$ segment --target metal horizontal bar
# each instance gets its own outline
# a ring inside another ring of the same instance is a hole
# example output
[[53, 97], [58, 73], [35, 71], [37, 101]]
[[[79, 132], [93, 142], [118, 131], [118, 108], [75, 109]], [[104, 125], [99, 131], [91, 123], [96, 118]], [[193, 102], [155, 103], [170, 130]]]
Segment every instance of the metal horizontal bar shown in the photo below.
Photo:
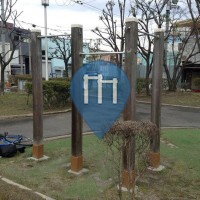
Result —
[[149, 33], [141, 31], [138, 30], [139, 33], [143, 33], [143, 34], [152, 36], [158, 38], [159, 38], [159, 36], [154, 34]]
[[38, 38], [50, 38], [62, 36], [70, 36], [70, 34], [62, 34], [60, 35], [52, 35], [42, 36], [38, 36]]
[[98, 52], [86, 53], [82, 52], [82, 53], [79, 54], [82, 55], [103, 55], [116, 54], [124, 54], [124, 52]]

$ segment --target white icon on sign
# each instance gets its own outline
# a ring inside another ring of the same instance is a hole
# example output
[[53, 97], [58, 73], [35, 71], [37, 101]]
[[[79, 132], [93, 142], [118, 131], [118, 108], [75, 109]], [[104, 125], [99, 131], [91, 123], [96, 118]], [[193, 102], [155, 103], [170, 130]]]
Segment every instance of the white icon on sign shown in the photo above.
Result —
[[118, 81], [117, 78], [113, 78], [112, 80], [103, 80], [103, 78], [102, 74], [100, 74], [96, 76], [92, 76], [84, 75], [83, 80], [84, 78], [84, 104], [88, 104], [89, 101], [88, 96], [89, 93], [88, 88], [88, 81], [91, 80], [97, 80], [98, 88], [98, 104], [102, 104], [102, 84], [113, 84], [113, 104], [117, 104], [117, 85]]

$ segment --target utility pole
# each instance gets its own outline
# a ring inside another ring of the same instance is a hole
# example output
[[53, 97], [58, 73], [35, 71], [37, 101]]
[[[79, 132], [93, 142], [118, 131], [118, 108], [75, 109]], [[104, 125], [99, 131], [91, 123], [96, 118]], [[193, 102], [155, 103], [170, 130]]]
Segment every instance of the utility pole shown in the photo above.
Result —
[[165, 65], [167, 66], [167, 59], [168, 51], [167, 53], [168, 49], [168, 40], [169, 28], [170, 16], [171, 4], [171, 0], [169, 0], [167, 1], [166, 10], [166, 20], [165, 35], [164, 50], [165, 53], [164, 60]]
[[168, 42], [169, 28], [170, 16], [170, 12], [171, 8], [175, 8], [178, 2], [178, 0], [169, 0], [167, 1], [166, 10], [166, 21], [165, 34], [165, 38], [164, 47], [165, 55], [164, 60], [166, 67], [167, 65], [167, 58]]
[[[3, 63], [2, 61], [3, 64], [5, 60], [5, 29], [4, 25], [5, 19], [4, 4], [4, 0], [1, 0], [1, 49], [2, 47], [1, 51]], [[1, 73], [2, 73], [4, 73], [3, 66], [1, 66]], [[4, 74], [3, 75], [1, 74], [1, 78]], [[1, 84], [5, 84], [3, 83], [1, 82]], [[2, 85], [1, 88], [3, 88]]]
[[42, 0], [42, 4], [44, 7], [44, 14], [45, 30], [45, 66], [46, 70], [44, 71], [46, 71], [45, 80], [47, 81], [49, 80], [48, 67], [48, 46], [47, 31], [47, 6], [49, 6], [49, 0]]
[[19, 58], [20, 64], [21, 74], [24, 74], [23, 59], [22, 52], [22, 40], [21, 33], [19, 33], [19, 39], [20, 43], [19, 50]]

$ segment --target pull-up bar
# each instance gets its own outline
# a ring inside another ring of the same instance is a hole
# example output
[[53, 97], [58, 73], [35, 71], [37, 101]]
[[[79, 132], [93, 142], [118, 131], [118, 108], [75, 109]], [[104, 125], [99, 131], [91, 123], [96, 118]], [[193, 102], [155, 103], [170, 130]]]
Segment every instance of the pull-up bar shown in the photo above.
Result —
[[154, 34], [149, 33], [142, 31], [137, 30], [139, 31], [137, 32], [147, 35], [152, 36], [158, 38], [159, 38], [159, 36]]
[[42, 36], [38, 36], [38, 38], [46, 38], [44, 37], [50, 38], [62, 36], [70, 36], [70, 34], [61, 34], [59, 35], [52, 35]]
[[102, 55], [115, 54], [123, 54], [126, 52], [97, 52], [87, 53], [81, 52], [80, 55]]

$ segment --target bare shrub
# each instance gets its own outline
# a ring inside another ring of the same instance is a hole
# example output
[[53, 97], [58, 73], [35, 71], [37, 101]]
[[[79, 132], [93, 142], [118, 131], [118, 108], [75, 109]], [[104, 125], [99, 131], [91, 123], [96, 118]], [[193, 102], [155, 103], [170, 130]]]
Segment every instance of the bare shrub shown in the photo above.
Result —
[[[114, 124], [106, 134], [104, 138], [104, 142], [105, 142], [108, 148], [107, 160], [110, 160], [113, 170], [113, 179], [116, 185], [118, 185], [118, 194], [120, 199], [122, 199], [122, 173], [124, 162], [130, 172], [133, 168], [136, 174], [135, 181], [134, 186], [137, 180], [143, 175], [147, 168], [148, 162], [147, 158], [150, 148], [150, 140], [154, 135], [156, 133], [157, 129], [156, 125], [149, 121], [129, 121], [119, 122], [119, 121]], [[131, 193], [131, 188], [127, 188], [129, 189], [129, 196], [131, 200], [134, 196], [134, 193]]]

